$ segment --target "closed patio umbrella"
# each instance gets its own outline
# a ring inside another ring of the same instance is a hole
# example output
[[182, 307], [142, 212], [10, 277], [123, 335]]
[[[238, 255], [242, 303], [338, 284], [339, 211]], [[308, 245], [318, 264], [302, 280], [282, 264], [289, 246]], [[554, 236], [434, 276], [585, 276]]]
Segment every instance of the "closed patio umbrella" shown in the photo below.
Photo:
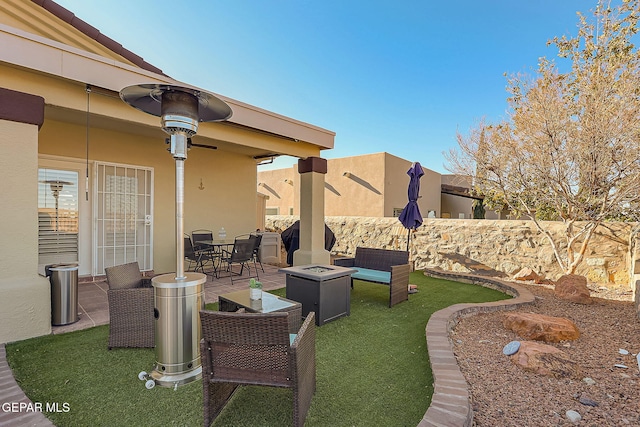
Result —
[[424, 174], [424, 172], [419, 162], [414, 162], [407, 172], [410, 178], [408, 189], [408, 202], [399, 217], [399, 220], [408, 231], [407, 251], [409, 251], [410, 233], [421, 225], [422, 225], [423, 219], [418, 206], [417, 201], [419, 197], [420, 179]]

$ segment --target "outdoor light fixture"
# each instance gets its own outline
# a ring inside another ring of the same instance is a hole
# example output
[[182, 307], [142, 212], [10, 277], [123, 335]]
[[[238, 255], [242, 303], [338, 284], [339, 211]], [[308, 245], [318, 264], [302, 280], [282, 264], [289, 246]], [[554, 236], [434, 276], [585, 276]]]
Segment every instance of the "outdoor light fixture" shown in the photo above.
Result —
[[284, 182], [290, 185], [293, 185], [293, 181], [290, 179], [285, 179]]
[[177, 387], [202, 377], [202, 369], [199, 352], [200, 330], [199, 311], [204, 308], [204, 290], [203, 285], [206, 280], [206, 274], [191, 272], [184, 274], [184, 167], [190, 138], [197, 133], [199, 122], [220, 121], [228, 119], [233, 112], [226, 103], [215, 96], [197, 89], [165, 84], [143, 84], [126, 87], [120, 91], [120, 96], [123, 101], [144, 112], [161, 118], [161, 127], [169, 136], [170, 151], [175, 161], [175, 172], [176, 224], [175, 228], [176, 246], [176, 273], [160, 275], [153, 278], [152, 283], [154, 288], [156, 352], [156, 365], [150, 376], [153, 380], [148, 386], [153, 386], [154, 382], [162, 386]]
[[344, 172], [343, 175], [344, 177], [351, 178], [352, 176], [353, 175], [349, 172]]

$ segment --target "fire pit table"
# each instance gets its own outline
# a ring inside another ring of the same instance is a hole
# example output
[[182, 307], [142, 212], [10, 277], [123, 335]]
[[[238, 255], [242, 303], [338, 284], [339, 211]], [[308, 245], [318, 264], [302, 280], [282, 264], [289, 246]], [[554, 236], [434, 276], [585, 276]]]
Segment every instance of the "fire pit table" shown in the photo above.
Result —
[[330, 265], [304, 265], [299, 266], [283, 268], [278, 271], [286, 273], [286, 298], [302, 303], [302, 313], [304, 317], [311, 311], [315, 312], [316, 325], [320, 326], [326, 323], [350, 314], [350, 294], [351, 274], [357, 272], [354, 269]]

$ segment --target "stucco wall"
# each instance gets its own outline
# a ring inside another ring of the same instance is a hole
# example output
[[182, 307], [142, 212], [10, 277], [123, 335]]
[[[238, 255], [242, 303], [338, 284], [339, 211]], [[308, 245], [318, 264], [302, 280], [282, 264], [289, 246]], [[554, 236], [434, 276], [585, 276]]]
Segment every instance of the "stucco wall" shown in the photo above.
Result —
[[[394, 208], [402, 209], [407, 204], [407, 189], [409, 177], [406, 173], [412, 163], [385, 152], [333, 159], [327, 161], [327, 173], [325, 177], [325, 216], [347, 215], [352, 216], [393, 217]], [[299, 215], [299, 177], [296, 164], [293, 167], [259, 172], [257, 191], [270, 196], [267, 206], [273, 208], [278, 207], [280, 215], [289, 215], [289, 207], [293, 207], [293, 215]], [[425, 168], [425, 174], [421, 180], [421, 198], [417, 201], [425, 217], [430, 209], [434, 211], [438, 217], [440, 213], [440, 174]], [[290, 180], [291, 184], [284, 181]]]
[[264, 171], [258, 172], [258, 182], [257, 191], [270, 197], [266, 202], [266, 208], [277, 208], [280, 215], [287, 215], [292, 214], [299, 215], [299, 203], [295, 188], [299, 188], [299, 176], [296, 165], [288, 168]]
[[[512, 275], [524, 267], [529, 267], [553, 280], [562, 274], [555, 261], [551, 247], [530, 221], [434, 219], [425, 221], [412, 237], [410, 257], [416, 269], [428, 267], [461, 272], [479, 272], [490, 269], [496, 270], [498, 274]], [[632, 256], [629, 251], [629, 235], [635, 223], [609, 223], [597, 231], [578, 273], [586, 276], [590, 282], [608, 286], [619, 286], [631, 288]], [[337, 242], [332, 252], [353, 254], [357, 246], [363, 246], [394, 249], [406, 249], [407, 233], [394, 218], [348, 217], [327, 217], [325, 221], [335, 234]], [[284, 216], [271, 216], [267, 218], [266, 230], [280, 232], [287, 227], [297, 218]], [[549, 224], [554, 234], [562, 232], [562, 223]]]
[[0, 156], [0, 176], [2, 184], [2, 199], [6, 202], [0, 227], [1, 242], [0, 247], [0, 342], [8, 342], [49, 333], [51, 318], [49, 280], [38, 275], [38, 252], [33, 249], [38, 247], [37, 221], [37, 157], [38, 127], [33, 125], [0, 120], [0, 145], [5, 153], [20, 152], [21, 156]]
[[[189, 151], [185, 166], [185, 204], [184, 229], [187, 233], [196, 229], [210, 229], [216, 233], [223, 226], [230, 237], [256, 230], [256, 203], [255, 194], [256, 172], [255, 162], [252, 158], [223, 151], [194, 148]], [[175, 271], [175, 163], [164, 143], [165, 134], [158, 129], [157, 137], [135, 135], [96, 128], [92, 128], [90, 136], [89, 159], [93, 160], [154, 168], [154, 269], [156, 273]], [[86, 154], [86, 131], [84, 126], [75, 126], [47, 119], [40, 132], [39, 153], [71, 158], [84, 158]]]

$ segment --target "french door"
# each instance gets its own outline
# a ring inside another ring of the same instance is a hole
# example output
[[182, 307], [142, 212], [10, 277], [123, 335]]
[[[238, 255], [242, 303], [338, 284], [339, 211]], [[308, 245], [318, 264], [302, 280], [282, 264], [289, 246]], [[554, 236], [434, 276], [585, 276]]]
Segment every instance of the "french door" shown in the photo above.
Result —
[[103, 275], [106, 267], [137, 261], [141, 270], [153, 270], [153, 169], [127, 165], [96, 162], [94, 170], [94, 247], [93, 275]]

